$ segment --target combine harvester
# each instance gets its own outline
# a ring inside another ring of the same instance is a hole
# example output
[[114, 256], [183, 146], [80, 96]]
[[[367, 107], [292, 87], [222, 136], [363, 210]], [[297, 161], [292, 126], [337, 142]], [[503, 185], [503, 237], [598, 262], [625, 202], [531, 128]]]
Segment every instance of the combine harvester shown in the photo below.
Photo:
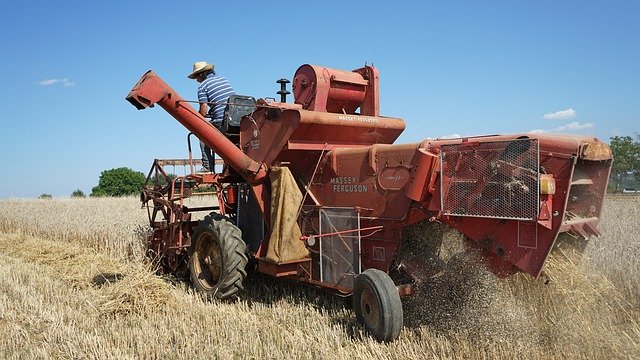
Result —
[[[403, 119], [379, 116], [379, 70], [369, 65], [349, 72], [304, 64], [296, 71], [293, 81], [294, 103], [286, 103], [286, 80], [281, 78], [280, 102], [241, 96], [230, 97], [220, 130], [209, 124], [196, 110], [152, 71], [146, 72], [125, 98], [139, 110], [159, 105], [218, 154], [224, 161], [221, 173], [196, 173], [189, 144], [189, 160], [155, 160], [140, 199], [149, 208], [149, 220], [153, 231], [148, 238], [149, 256], [160, 262], [165, 272], [179, 273], [188, 270], [194, 287], [211, 298], [222, 299], [233, 297], [242, 289], [248, 262], [259, 272], [281, 279], [293, 280], [353, 298], [357, 320], [378, 341], [394, 341], [403, 327], [402, 297], [414, 294], [422, 281], [443, 271], [438, 258], [439, 238], [416, 239], [424, 251], [422, 264], [407, 260], [403, 250], [403, 233], [406, 227], [422, 222], [437, 221], [456, 229], [465, 236], [466, 244], [480, 253], [486, 266], [500, 277], [522, 271], [538, 278], [559, 234], [567, 232], [585, 239], [596, 234], [612, 162], [610, 146], [592, 137], [533, 134], [503, 135], [427, 140], [418, 143], [393, 144], [405, 128]], [[183, 204], [197, 186], [216, 188], [218, 202], [205, 207], [189, 208]], [[191, 174], [170, 178], [162, 166], [178, 164], [190, 165]], [[202, 220], [191, 220], [195, 211], [211, 212]]]

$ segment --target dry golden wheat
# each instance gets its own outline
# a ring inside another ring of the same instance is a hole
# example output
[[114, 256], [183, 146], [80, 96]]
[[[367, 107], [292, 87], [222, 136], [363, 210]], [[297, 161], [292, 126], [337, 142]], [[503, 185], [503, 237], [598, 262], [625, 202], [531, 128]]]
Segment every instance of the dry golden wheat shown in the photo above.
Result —
[[[134, 198], [99, 199], [0, 200], [0, 353], [6, 358], [116, 359], [139, 358], [388, 358], [392, 359], [421, 358], [483, 359], [490, 358], [546, 359], [551, 358], [636, 358], [640, 356], [640, 254], [636, 242], [640, 235], [640, 202], [617, 200], [607, 202], [602, 226], [603, 236], [592, 240], [584, 256], [555, 254], [544, 270], [553, 280], [548, 284], [521, 274], [505, 279], [498, 279], [472, 261], [461, 259], [455, 270], [456, 276], [443, 277], [429, 283], [420, 298], [406, 301], [406, 326], [398, 340], [390, 344], [380, 344], [371, 340], [355, 322], [354, 315], [341, 299], [310, 289], [260, 276], [248, 282], [246, 293], [235, 303], [205, 302], [185, 284], [158, 277], [143, 263], [144, 245], [135, 230], [146, 223], [146, 212]], [[454, 232], [446, 232], [449, 249], [456, 249], [459, 238]]]

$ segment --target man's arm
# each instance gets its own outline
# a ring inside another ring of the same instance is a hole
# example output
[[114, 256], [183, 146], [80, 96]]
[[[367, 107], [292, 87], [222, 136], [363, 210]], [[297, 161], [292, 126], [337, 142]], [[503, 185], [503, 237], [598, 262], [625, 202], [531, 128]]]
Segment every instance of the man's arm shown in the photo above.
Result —
[[208, 110], [208, 104], [206, 103], [200, 103], [199, 112], [203, 117], [206, 117]]

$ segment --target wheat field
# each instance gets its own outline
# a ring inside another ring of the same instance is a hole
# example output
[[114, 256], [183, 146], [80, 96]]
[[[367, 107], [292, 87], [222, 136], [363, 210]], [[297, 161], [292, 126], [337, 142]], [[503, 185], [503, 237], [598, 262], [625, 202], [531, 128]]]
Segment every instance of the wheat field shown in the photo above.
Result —
[[[387, 344], [376, 343], [357, 325], [348, 301], [316, 290], [259, 276], [247, 281], [245, 293], [236, 302], [209, 302], [203, 300], [185, 283], [156, 275], [144, 257], [144, 245], [140, 236], [148, 221], [136, 198], [86, 198], [27, 200], [0, 200], [0, 357], [8, 359], [154, 359], [245, 358], [258, 359], [309, 358], [332, 359], [459, 359], [640, 358], [640, 204], [637, 197], [607, 199], [601, 225], [603, 236], [591, 240], [583, 256], [559, 251], [547, 262], [545, 271], [550, 281], [536, 280], [521, 274], [505, 279], [498, 279], [470, 260], [461, 265], [456, 277], [429, 283], [420, 296], [405, 302], [405, 327], [397, 341]], [[446, 238], [453, 242], [459, 241], [459, 236], [451, 231]]]

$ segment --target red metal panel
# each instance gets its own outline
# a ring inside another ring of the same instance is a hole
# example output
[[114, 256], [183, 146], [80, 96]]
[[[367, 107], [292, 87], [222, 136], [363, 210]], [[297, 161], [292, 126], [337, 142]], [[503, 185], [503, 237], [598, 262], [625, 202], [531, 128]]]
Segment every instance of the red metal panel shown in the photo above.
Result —
[[265, 107], [257, 110], [251, 115], [251, 121], [246, 120], [241, 122], [240, 136], [240, 147], [250, 158], [271, 165], [279, 154], [284, 148], [300, 121], [300, 116], [298, 110], [285, 110], [269, 107]]
[[405, 129], [405, 123], [402, 119], [386, 117], [357, 115], [326, 113], [300, 110], [300, 123], [295, 132], [291, 135], [290, 141], [299, 142], [322, 142], [330, 144], [336, 142], [364, 145], [379, 144], [392, 144]]
[[370, 236], [361, 238], [361, 257], [362, 269], [375, 268], [387, 272], [389, 271], [393, 262], [396, 258], [398, 249], [401, 241], [403, 224], [399, 221], [383, 220], [369, 220], [363, 219], [360, 224], [364, 227], [368, 227], [373, 224], [385, 226], [383, 231], [374, 233]]
[[364, 98], [360, 106], [360, 113], [364, 115], [375, 116], [380, 116], [379, 105], [379, 79], [380, 77], [378, 69], [372, 66], [366, 66], [362, 68], [354, 70], [363, 76], [363, 78], [368, 79], [369, 84]]
[[280, 109], [275, 107], [265, 106], [255, 111], [250, 118], [241, 122], [240, 147], [250, 158], [271, 165], [285, 148], [316, 150], [335, 148], [336, 144], [348, 144], [352, 147], [359, 147], [379, 143], [392, 143], [401, 133], [405, 127], [405, 123], [401, 119], [391, 118], [325, 113], [294, 109]]
[[437, 164], [438, 156], [423, 149], [418, 149], [417, 157], [413, 169], [411, 180], [405, 191], [406, 196], [413, 200], [420, 202], [426, 200], [427, 194], [429, 190], [428, 183], [429, 185], [431, 179], [436, 176], [434, 169]]
[[357, 109], [361, 106], [361, 114], [375, 116], [379, 115], [377, 109], [378, 89], [377, 85], [379, 77], [376, 69], [372, 67], [367, 67], [355, 70], [351, 72], [305, 64], [299, 68], [294, 76], [293, 87], [295, 102], [302, 105], [304, 109], [321, 112], [354, 114]]
[[419, 143], [398, 145], [379, 145], [357, 149], [333, 149], [327, 157], [328, 161], [323, 164], [315, 181], [311, 185], [311, 189], [315, 196], [322, 205], [328, 206], [351, 207], [359, 207], [363, 209], [363, 216], [368, 217], [402, 220], [407, 214], [411, 199], [404, 195], [404, 188], [410, 180], [411, 175], [410, 171], [414, 165]]

